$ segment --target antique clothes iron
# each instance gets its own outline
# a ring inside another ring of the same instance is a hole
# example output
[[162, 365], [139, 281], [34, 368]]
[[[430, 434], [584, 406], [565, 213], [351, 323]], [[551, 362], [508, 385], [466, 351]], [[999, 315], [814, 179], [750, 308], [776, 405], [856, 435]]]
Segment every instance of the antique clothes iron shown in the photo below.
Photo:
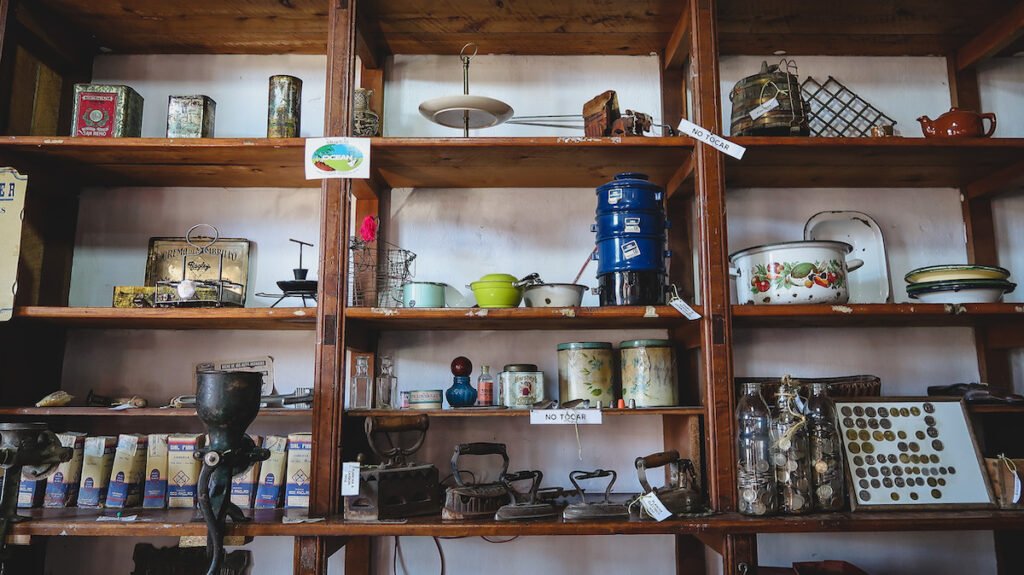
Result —
[[[617, 477], [616, 471], [599, 469], [591, 472], [581, 471], [572, 471], [569, 476], [571, 482], [580, 496], [581, 502], [571, 504], [563, 511], [563, 518], [567, 521], [597, 519], [629, 519], [629, 509], [623, 504], [618, 504], [610, 502], [610, 494]], [[603, 501], [591, 503], [586, 502], [585, 490], [579, 485], [579, 481], [584, 480], [601, 478], [606, 476], [611, 478], [605, 487]]]
[[457, 484], [446, 489], [446, 498], [442, 514], [443, 520], [459, 520], [492, 517], [508, 500], [508, 488], [500, 481], [489, 483], [477, 483], [467, 484], [462, 479], [462, 472], [457, 465], [460, 455], [500, 455], [504, 461], [499, 477], [504, 477], [507, 473], [509, 462], [505, 444], [480, 442], [480, 443], [459, 444], [455, 448], [451, 462], [452, 476]]
[[[692, 462], [688, 459], [681, 459], [677, 451], [673, 450], [636, 458], [635, 465], [639, 481], [643, 489], [643, 494], [654, 493], [667, 509], [675, 515], [706, 512], [706, 508], [702, 494], [697, 489], [697, 481], [695, 472]], [[669, 477], [664, 487], [656, 489], [651, 486], [647, 479], [647, 469], [669, 466]], [[645, 518], [645, 513], [641, 512], [641, 518]]]
[[[371, 521], [437, 514], [441, 509], [441, 492], [438, 469], [432, 464], [417, 464], [407, 461], [409, 457], [422, 446], [429, 423], [428, 415], [423, 414], [412, 417], [366, 417], [365, 430], [370, 448], [383, 462], [378, 465], [361, 465], [359, 495], [345, 497], [344, 503], [345, 519], [350, 520]], [[391, 434], [404, 431], [418, 432], [416, 439], [409, 447], [398, 444]], [[388, 449], [378, 446], [378, 440], [382, 437], [387, 440]]]
[[202, 371], [197, 373], [196, 409], [198, 417], [207, 427], [209, 439], [207, 445], [195, 453], [195, 457], [204, 461], [197, 485], [199, 506], [208, 529], [207, 554], [211, 561], [206, 575], [219, 575], [224, 557], [223, 541], [227, 516], [236, 522], [248, 521], [239, 507], [230, 501], [231, 478], [242, 473], [256, 462], [268, 460], [270, 453], [267, 449], [257, 447], [245, 432], [259, 411], [263, 375], [258, 372], [224, 371]]
[[[507, 490], [510, 502], [498, 509], [494, 519], [501, 521], [538, 519], [552, 517], [558, 514], [558, 509], [549, 501], [541, 500], [538, 492], [544, 474], [538, 470], [531, 470], [502, 475], [501, 481]], [[512, 483], [532, 479], [529, 491], [525, 494], [520, 494], [512, 487]]]
[[7, 558], [7, 537], [13, 524], [29, 518], [17, 515], [17, 508], [20, 483], [24, 474], [31, 479], [44, 479], [56, 470], [59, 463], [69, 461], [73, 453], [73, 449], [62, 446], [57, 436], [49, 430], [46, 423], [0, 423], [0, 465], [4, 470], [2, 497], [0, 503], [3, 515], [0, 519], [0, 573], [5, 572], [5, 565]]

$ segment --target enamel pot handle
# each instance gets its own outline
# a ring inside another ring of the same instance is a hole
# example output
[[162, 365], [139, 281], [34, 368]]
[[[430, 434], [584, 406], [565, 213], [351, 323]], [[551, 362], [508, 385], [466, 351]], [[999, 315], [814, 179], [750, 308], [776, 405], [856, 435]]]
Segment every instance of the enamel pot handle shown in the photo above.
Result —
[[741, 273], [739, 268], [730, 266], [728, 269], [728, 272], [731, 277], [740, 277]]
[[846, 262], [847, 266], [847, 271], [850, 272], [854, 271], [860, 268], [864, 265], [864, 261], [859, 259], [851, 259]]
[[991, 122], [988, 130], [984, 133], [984, 137], [990, 137], [993, 135], [996, 128], [996, 117], [994, 113], [985, 113], [980, 115], [982, 120], [987, 119]]

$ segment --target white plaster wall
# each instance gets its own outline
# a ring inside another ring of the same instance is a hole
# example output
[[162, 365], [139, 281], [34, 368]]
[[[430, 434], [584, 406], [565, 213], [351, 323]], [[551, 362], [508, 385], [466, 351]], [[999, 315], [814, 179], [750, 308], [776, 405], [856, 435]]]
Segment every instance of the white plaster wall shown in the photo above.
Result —
[[[592, 190], [416, 190], [395, 191], [390, 240], [419, 253], [417, 278], [461, 285], [491, 271], [540, 272], [553, 281], [571, 280], [589, 249]], [[145, 190], [93, 190], [84, 194], [72, 288], [74, 305], [108, 305], [110, 284], [141, 281], [147, 237], [175, 233], [200, 220], [221, 224], [223, 233], [258, 240], [254, 287], [263, 290], [292, 268], [292, 255], [285, 239], [316, 229], [316, 193], [303, 190]], [[878, 373], [889, 394], [914, 394], [928, 384], [977, 378], [969, 330], [916, 328], [891, 332], [879, 330], [766, 330], [736, 334], [737, 375]], [[965, 259], [957, 197], [951, 190], [732, 190], [729, 196], [730, 246], [796, 238], [808, 216], [822, 209], [859, 209], [873, 214], [883, 227], [895, 276], [934, 259]], [[322, 130], [323, 59], [298, 57], [164, 56], [98, 58], [97, 78], [131, 84], [148, 99], [144, 134], [162, 136], [168, 93], [207, 93], [219, 102], [218, 136], [260, 136], [265, 128], [266, 75], [291, 72], [305, 79], [303, 136]], [[294, 386], [312, 376], [312, 334], [233, 332], [82, 332], [71, 336], [65, 363], [65, 386], [177, 387], [188, 374], [184, 365], [213, 353], [268, 350]], [[583, 101], [606, 89], [617, 89], [622, 107], [659, 112], [657, 60], [641, 57], [572, 58], [479, 56], [473, 63], [471, 92], [507, 100], [519, 114], [577, 114]], [[455, 441], [507, 440], [516, 467], [542, 467], [555, 484], [574, 466], [618, 468], [622, 490], [637, 489], [628, 464], [635, 455], [660, 448], [660, 418], [610, 419], [602, 428], [580, 430], [584, 461], [577, 461], [575, 438], [569, 429], [533, 430], [519, 420], [478, 422], [435, 421], [423, 458], [442, 465]], [[937, 534], [854, 534], [760, 538], [761, 563], [778, 565], [825, 556], [851, 560], [874, 573], [995, 573], [989, 532]], [[451, 574], [477, 571], [486, 556], [488, 573], [546, 572], [551, 564], [585, 573], [668, 572], [673, 552], [669, 537], [526, 538], [500, 547], [475, 539], [442, 542]], [[387, 333], [381, 352], [395, 354], [401, 388], [445, 388], [450, 381], [446, 366], [455, 355], [468, 355], [476, 365], [535, 361], [554, 379], [555, 343], [583, 338], [613, 341], [659, 333], [628, 332]], [[924, 58], [798, 58], [801, 72], [824, 80], [830, 73], [896, 118], [906, 135], [917, 135], [915, 118], [923, 112], [935, 116], [949, 106], [943, 61]], [[461, 70], [456, 57], [398, 57], [388, 72], [385, 133], [394, 136], [457, 136], [457, 131], [431, 125], [415, 111], [421, 100], [461, 91]], [[57, 539], [50, 567], [83, 574], [129, 570], [130, 541]], [[987, 68], [981, 78], [984, 103], [1000, 115], [1000, 135], [1024, 136], [1020, 109], [1021, 63], [1016, 59]], [[1024, 201], [1018, 196], [997, 201], [997, 227], [1003, 253], [1019, 247]], [[291, 564], [291, 540], [263, 537], [255, 546], [256, 575], [286, 572]], [[430, 538], [404, 538], [404, 556], [410, 573], [430, 573], [437, 567], [436, 551]], [[722, 64], [722, 92], [758, 68], [761, 58], [726, 58]], [[506, 125], [478, 135], [561, 135], [566, 131]], [[389, 572], [391, 540], [382, 540], [376, 551], [383, 573]], [[160, 201], [134, 202], [132, 194], [155, 194]], [[331, 573], [340, 573], [338, 557], [333, 562]]]

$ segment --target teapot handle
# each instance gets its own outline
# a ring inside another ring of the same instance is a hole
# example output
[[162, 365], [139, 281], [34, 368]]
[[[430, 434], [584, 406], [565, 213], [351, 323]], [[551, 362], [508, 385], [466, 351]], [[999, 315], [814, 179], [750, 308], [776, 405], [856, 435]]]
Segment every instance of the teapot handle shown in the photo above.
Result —
[[858, 259], [851, 259], [847, 261], [847, 271], [850, 272], [854, 271], [860, 268], [864, 265], [865, 261]]
[[997, 124], [996, 119], [996, 115], [993, 113], [984, 113], [979, 116], [983, 119], [981, 120], [987, 119], [990, 121], [990, 125], [989, 129], [985, 132], [984, 137], [991, 137], [994, 133]]

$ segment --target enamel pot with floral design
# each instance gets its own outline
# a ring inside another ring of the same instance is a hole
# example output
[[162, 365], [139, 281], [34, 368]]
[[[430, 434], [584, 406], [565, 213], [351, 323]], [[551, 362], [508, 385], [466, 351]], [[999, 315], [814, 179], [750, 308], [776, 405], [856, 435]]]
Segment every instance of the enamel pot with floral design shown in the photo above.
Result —
[[738, 304], [770, 305], [828, 303], [843, 304], [849, 301], [847, 275], [851, 272], [861, 267], [864, 261], [846, 258], [853, 248], [848, 243], [834, 241], [796, 241], [750, 247], [730, 255], [730, 274], [736, 277], [736, 289]]

